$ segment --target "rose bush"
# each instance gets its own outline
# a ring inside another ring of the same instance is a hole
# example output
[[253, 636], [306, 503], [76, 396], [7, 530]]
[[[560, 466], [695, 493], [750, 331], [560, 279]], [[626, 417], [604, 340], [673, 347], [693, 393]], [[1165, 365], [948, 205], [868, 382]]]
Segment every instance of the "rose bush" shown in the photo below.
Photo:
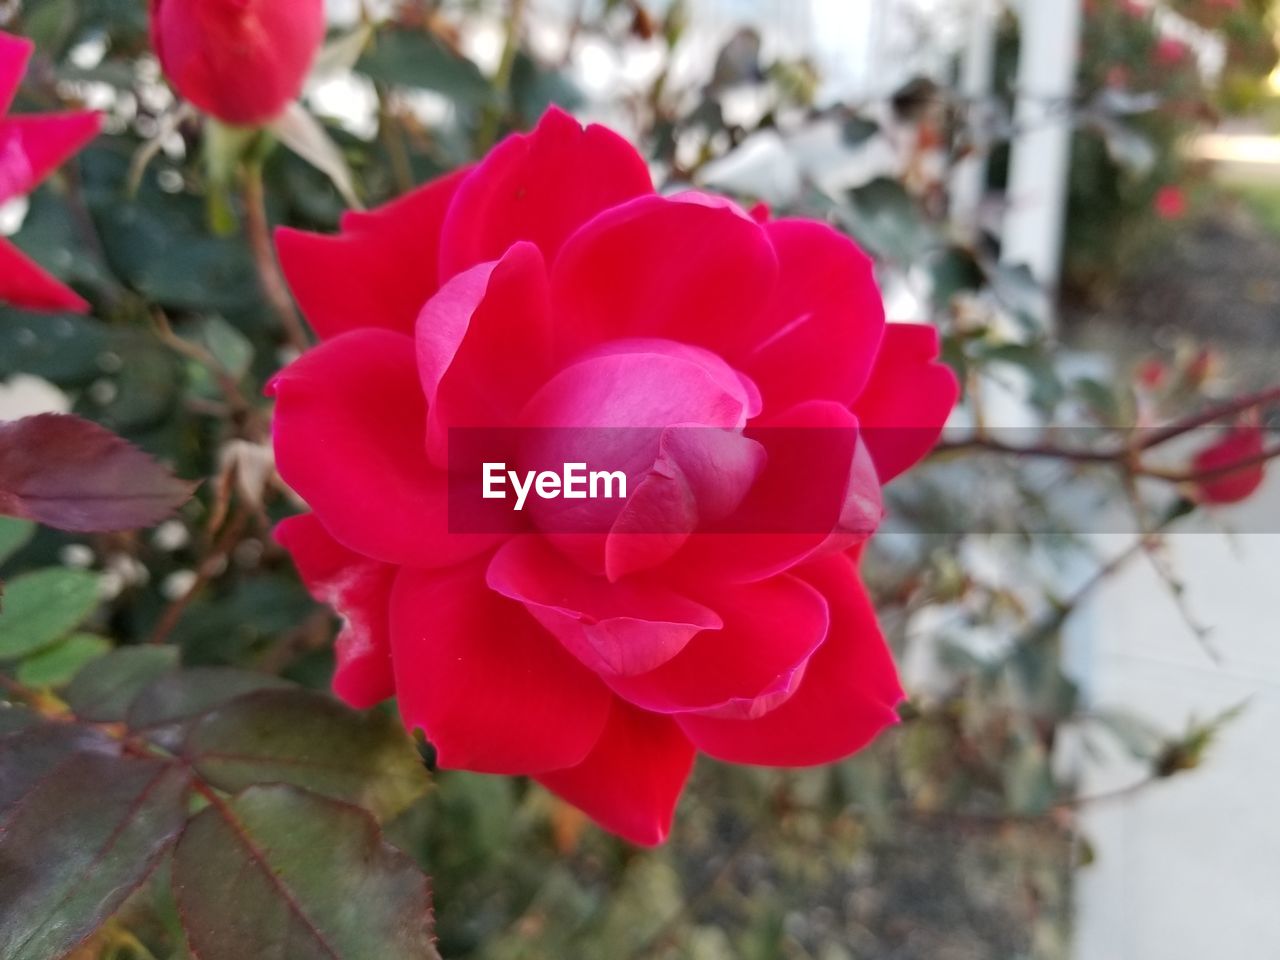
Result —
[[233, 126], [258, 126], [275, 118], [298, 94], [325, 35], [325, 14], [323, 0], [151, 0], [151, 41], [165, 73], [180, 95], [208, 114]]
[[[86, 111], [14, 117], [5, 115], [17, 92], [34, 47], [29, 40], [0, 32], [0, 205], [30, 191], [58, 166], [95, 136], [100, 129], [100, 115]], [[0, 301], [34, 310], [55, 310], [85, 312], [89, 304], [0, 237]]]
[[[613, 831], [642, 845], [662, 841], [697, 750], [734, 763], [792, 766], [827, 763], [858, 750], [895, 719], [902, 689], [855, 565], [860, 546], [882, 517], [880, 487], [928, 452], [957, 398], [957, 379], [937, 361], [938, 338], [930, 326], [887, 324], [869, 260], [850, 240], [823, 223], [750, 216], [725, 199], [697, 192], [657, 196], [645, 162], [623, 138], [552, 109], [532, 134], [510, 136], [476, 166], [442, 178], [373, 212], [348, 212], [336, 237], [282, 229], [276, 237], [281, 265], [320, 343], [275, 377], [274, 449], [281, 474], [314, 510], [277, 528], [312, 592], [344, 614], [334, 690], [361, 708], [395, 695], [405, 726], [422, 729], [444, 767], [533, 777]], [[627, 465], [629, 499], [572, 511], [561, 501], [540, 505], [510, 529], [460, 529], [450, 518], [450, 488], [476, 465], [455, 455], [450, 440], [458, 428], [523, 431], [516, 461], [553, 462], [574, 443], [609, 452]]]

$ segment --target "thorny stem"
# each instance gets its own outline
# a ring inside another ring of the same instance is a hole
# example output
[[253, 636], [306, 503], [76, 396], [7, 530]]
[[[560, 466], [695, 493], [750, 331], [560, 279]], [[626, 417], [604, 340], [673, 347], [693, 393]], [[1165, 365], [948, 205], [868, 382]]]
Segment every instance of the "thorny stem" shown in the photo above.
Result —
[[264, 294], [279, 319], [290, 345], [299, 352], [305, 351], [310, 344], [300, 317], [295, 308], [289, 291], [274, 254], [265, 204], [265, 195], [261, 162], [251, 161], [243, 165], [243, 196], [246, 222], [245, 227], [255, 265]]
[[1226, 464], [1200, 470], [1174, 471], [1143, 465], [1138, 458], [1140, 454], [1204, 426], [1230, 420], [1242, 413], [1280, 401], [1280, 385], [1233, 399], [1153, 431], [1139, 434], [1128, 444], [1103, 450], [1078, 449], [1046, 443], [1023, 445], [1011, 444], [990, 436], [983, 430], [964, 440], [939, 444], [935, 449], [935, 456], [971, 451], [981, 451], [1021, 457], [1049, 459], [1074, 463], [1118, 466], [1129, 478], [1143, 477], [1175, 484], [1191, 484], [1209, 481], [1280, 458], [1280, 446]]
[[[1226, 421], [1244, 412], [1269, 405], [1280, 401], [1280, 384], [1261, 391], [1239, 397], [1215, 406], [1147, 434], [1138, 442], [1137, 449], [1148, 450], [1200, 427], [1219, 421]], [[1228, 473], [1238, 467], [1230, 467]]]

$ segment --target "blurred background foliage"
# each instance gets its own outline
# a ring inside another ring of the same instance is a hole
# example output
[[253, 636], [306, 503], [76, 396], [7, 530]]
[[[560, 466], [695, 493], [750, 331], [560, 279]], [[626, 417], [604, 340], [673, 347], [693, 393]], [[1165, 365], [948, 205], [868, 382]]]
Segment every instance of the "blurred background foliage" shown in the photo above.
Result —
[[[901, 726], [854, 760], [826, 769], [784, 773], [700, 763], [669, 844], [657, 851], [630, 850], [526, 782], [445, 772], [383, 822], [388, 836], [432, 877], [440, 953], [449, 958], [816, 958], [997, 958], [1066, 956], [1072, 871], [1092, 858], [1070, 757], [1081, 749], [1126, 752], [1146, 767], [1139, 789], [1197, 766], [1218, 723], [1161, 731], [1137, 716], [1093, 712], [1064, 667], [1061, 630], [1095, 584], [1113, 570], [1045, 499], [1046, 480], [1008, 464], [970, 463], [947, 451], [893, 491], [895, 533], [878, 539], [866, 564], [891, 639], [916, 683]], [[149, 51], [142, 0], [10, 0], [0, 4], [0, 24], [36, 39], [39, 51], [16, 108], [36, 112], [79, 101], [108, 111], [106, 132], [31, 198], [12, 240], [93, 302], [93, 317], [39, 317], [0, 307], [0, 379], [38, 377], [62, 391], [71, 409], [118, 432], [204, 486], [178, 517], [142, 534], [76, 537], [8, 522], [0, 530], [7, 605], [38, 605], [49, 576], [66, 617], [41, 626], [37, 642], [0, 651], [20, 685], [75, 698], [73, 677], [140, 669], [148, 680], [178, 662], [213, 685], [227, 682], [201, 668], [252, 670], [323, 692], [332, 668], [332, 616], [309, 599], [269, 529], [300, 507], [272, 472], [264, 381], [297, 351], [296, 335], [263, 295], [246, 231], [255, 215], [239, 192], [223, 193], [203, 159], [211, 127], [179, 112]], [[1044, 422], [1126, 426], [1153, 397], [1168, 410], [1191, 410], [1225, 389], [1192, 332], [1159, 350], [1168, 373], [1153, 392], [1133, 376], [1139, 355], [1097, 374], [1073, 370], [1025, 271], [1000, 265], [990, 235], [959, 239], [947, 224], [947, 171], [967, 150], [966, 105], [942, 83], [920, 80], [885, 102], [816, 104], [817, 72], [805, 59], [770, 59], [758, 32], [728, 36], [702, 82], [683, 82], [670, 70], [692, 14], [687, 4], [589, 3], [562, 25], [562, 50], [584, 37], [619, 49], [638, 48], [662, 63], [641, 91], [596, 107], [641, 143], [665, 187], [704, 182], [841, 225], [881, 260], [886, 291], [943, 330], [947, 356], [967, 384], [966, 422], [980, 424], [994, 386], [1013, 378]], [[1170, 188], [1215, 205], [1220, 198], [1179, 147], [1224, 110], [1268, 109], [1265, 79], [1277, 59], [1267, 5], [1249, 0], [1222, 13], [1193, 0], [1173, 5], [1229, 39], [1225, 82], [1208, 91], [1186, 50], [1175, 55], [1149, 15], [1119, 0], [1089, 2], [1079, 96], [1062, 107], [1077, 119], [1068, 242], [1068, 290], [1082, 302], [1104, 301], [1171, 242]], [[331, 33], [329, 95], [310, 98], [350, 170], [359, 199], [372, 206], [478, 156], [504, 132], [528, 127], [551, 102], [578, 109], [589, 100], [564, 64], [529, 40], [538, 24], [524, 5], [405, 0], [375, 23], [350, 22]], [[781, 202], [722, 163], [760, 132], [792, 133], [834, 124], [847, 156], [889, 142], [894, 163], [859, 183], [835, 189], [808, 173]], [[76, 956], [148, 960], [187, 957], [164, 864]], [[292, 151], [265, 144], [265, 211], [268, 221], [330, 231], [347, 205], [329, 177]], [[1087, 494], [1125, 506], [1136, 494], [1122, 473], [1065, 468]], [[1152, 532], [1129, 553], [1158, 552], [1158, 534], [1195, 508], [1177, 495], [1143, 506]], [[995, 89], [1009, 115], [1016, 32], [1006, 25]], [[499, 39], [497, 63], [471, 60], [465, 38], [481, 26]], [[335, 88], [358, 107], [345, 116], [325, 116]], [[1003, 164], [997, 146], [990, 187], [1000, 190]]]

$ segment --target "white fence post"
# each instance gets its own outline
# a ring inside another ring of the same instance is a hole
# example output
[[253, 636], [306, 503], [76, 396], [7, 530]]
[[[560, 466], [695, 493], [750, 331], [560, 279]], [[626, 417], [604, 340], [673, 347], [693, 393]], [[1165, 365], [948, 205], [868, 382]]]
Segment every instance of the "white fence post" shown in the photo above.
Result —
[[1013, 144], [1008, 192], [1009, 207], [1004, 224], [1002, 258], [1006, 263], [1028, 265], [1036, 279], [1050, 291], [1056, 289], [1060, 277], [1071, 140], [1070, 110], [1078, 63], [1081, 21], [1081, 0], [1023, 0], [1021, 7], [1021, 36], [1015, 121], [1019, 133]]
[[959, 234], [968, 241], [976, 240], [981, 224], [981, 204], [986, 191], [992, 110], [991, 102], [997, 41], [997, 0], [969, 0], [969, 21], [962, 61], [959, 93], [965, 105], [971, 152], [957, 163], [952, 174], [951, 195], [951, 219]]

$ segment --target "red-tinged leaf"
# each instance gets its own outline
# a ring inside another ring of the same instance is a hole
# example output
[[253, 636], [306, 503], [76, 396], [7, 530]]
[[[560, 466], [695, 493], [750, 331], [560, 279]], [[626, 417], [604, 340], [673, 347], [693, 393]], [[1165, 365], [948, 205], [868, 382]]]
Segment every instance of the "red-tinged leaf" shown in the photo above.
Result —
[[268, 956], [277, 960], [439, 960], [430, 935], [432, 923], [428, 880], [407, 856], [384, 841], [375, 821], [361, 809], [281, 784], [250, 788], [228, 801], [217, 801], [193, 819], [176, 848], [173, 869], [174, 890], [192, 954], [203, 960], [242, 960]]
[[175, 477], [171, 471], [131, 444], [95, 423], [70, 415], [48, 414], [0, 423], [0, 514], [30, 519], [55, 528], [75, 532], [104, 532], [152, 526], [170, 515], [190, 497], [195, 486]]
[[44, 722], [34, 715], [28, 715], [28, 723], [0, 736], [0, 837], [9, 811], [17, 806], [43, 779], [63, 764], [90, 753], [107, 754], [117, 752], [116, 746], [98, 734], [85, 728], [71, 724]]
[[172, 843], [185, 823], [190, 774], [178, 765], [163, 761], [86, 754], [61, 765], [42, 779], [13, 807], [0, 834], [0, 955], [9, 960], [48, 960], [65, 956], [100, 927], [149, 875], [159, 857]]

